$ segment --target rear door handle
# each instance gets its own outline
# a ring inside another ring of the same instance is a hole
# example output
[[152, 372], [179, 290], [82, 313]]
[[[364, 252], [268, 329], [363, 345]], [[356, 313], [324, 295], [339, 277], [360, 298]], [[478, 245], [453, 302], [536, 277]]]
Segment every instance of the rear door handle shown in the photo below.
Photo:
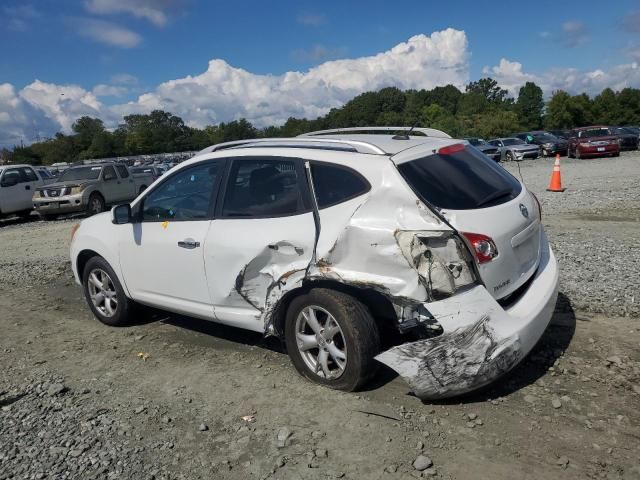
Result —
[[25, 190], [30, 190], [31, 189], [30, 185], [26, 185], [25, 188]]
[[189, 249], [194, 249], [200, 247], [200, 242], [198, 242], [192, 239], [189, 238], [182, 241], [178, 241], [178, 246], [182, 248]]

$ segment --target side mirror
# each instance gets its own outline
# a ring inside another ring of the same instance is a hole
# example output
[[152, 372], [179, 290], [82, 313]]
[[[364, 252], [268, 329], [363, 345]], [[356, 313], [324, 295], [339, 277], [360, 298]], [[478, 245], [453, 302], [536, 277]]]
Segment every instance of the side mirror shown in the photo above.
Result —
[[19, 179], [18, 175], [9, 174], [11, 175], [6, 175], [2, 180], [0, 186], [5, 187], [11, 187], [17, 185], [19, 181]]
[[132, 223], [131, 205], [127, 204], [116, 205], [112, 210], [112, 223], [118, 225]]

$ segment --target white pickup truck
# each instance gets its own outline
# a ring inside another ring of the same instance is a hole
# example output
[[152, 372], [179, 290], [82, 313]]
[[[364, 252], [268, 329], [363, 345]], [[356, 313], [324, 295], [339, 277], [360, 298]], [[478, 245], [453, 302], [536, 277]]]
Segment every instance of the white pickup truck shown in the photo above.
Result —
[[44, 181], [36, 170], [30, 165], [10, 165], [5, 166], [0, 166], [0, 217], [11, 215], [15, 214], [25, 218], [29, 216], [33, 208], [32, 196], [35, 190], [44, 185]]
[[151, 174], [133, 175], [124, 164], [106, 163], [104, 164], [86, 165], [69, 168], [53, 183], [42, 186], [33, 193], [32, 204], [38, 214], [45, 219], [51, 219], [60, 214], [79, 212], [85, 212], [90, 215], [96, 214], [104, 211], [107, 206], [130, 202], [154, 182], [154, 178]]

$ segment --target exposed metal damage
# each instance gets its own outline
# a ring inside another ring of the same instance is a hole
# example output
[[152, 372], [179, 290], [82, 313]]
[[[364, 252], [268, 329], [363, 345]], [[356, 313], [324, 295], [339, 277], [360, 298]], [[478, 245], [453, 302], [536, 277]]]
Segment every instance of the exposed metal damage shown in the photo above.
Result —
[[492, 329], [489, 316], [483, 316], [475, 322], [434, 338], [400, 345], [380, 354], [376, 358], [399, 373], [411, 387], [416, 396], [425, 399], [440, 399], [463, 393], [486, 384], [510, 370], [522, 358], [518, 337], [502, 338]]

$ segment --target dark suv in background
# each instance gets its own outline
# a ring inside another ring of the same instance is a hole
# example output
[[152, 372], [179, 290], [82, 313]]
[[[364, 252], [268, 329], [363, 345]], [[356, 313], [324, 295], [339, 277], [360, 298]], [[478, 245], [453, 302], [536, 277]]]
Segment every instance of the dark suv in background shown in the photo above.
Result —
[[524, 132], [513, 135], [514, 137], [522, 139], [528, 144], [539, 145], [542, 156], [553, 156], [558, 153], [566, 156], [568, 148], [568, 144], [567, 140], [558, 137], [546, 131], [532, 131], [528, 132]]
[[569, 139], [568, 154], [569, 158], [579, 158], [601, 156], [620, 156], [620, 146], [617, 138], [608, 126], [591, 126], [578, 128], [571, 130]]
[[631, 127], [611, 127], [612, 132], [617, 138], [620, 146], [620, 150], [637, 150], [640, 146], [640, 137], [638, 133]]

